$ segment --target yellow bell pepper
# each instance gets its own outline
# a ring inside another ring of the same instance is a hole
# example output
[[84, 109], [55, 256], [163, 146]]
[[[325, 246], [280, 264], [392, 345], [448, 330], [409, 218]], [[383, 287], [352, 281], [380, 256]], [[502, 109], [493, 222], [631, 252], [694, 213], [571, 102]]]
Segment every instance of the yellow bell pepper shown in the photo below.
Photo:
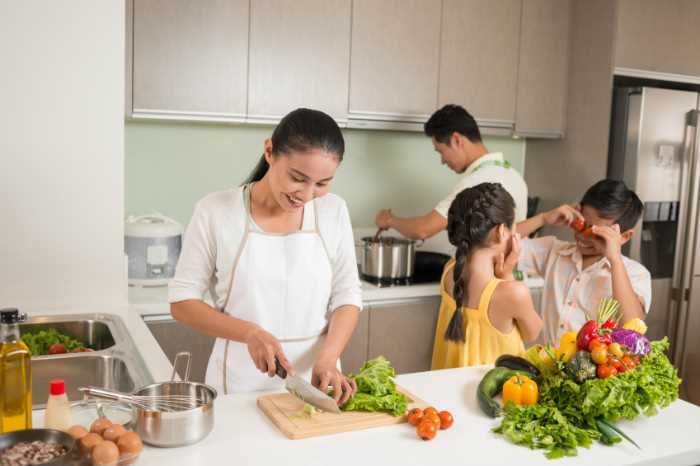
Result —
[[558, 355], [562, 355], [561, 356], [564, 362], [568, 362], [568, 361], [573, 355], [577, 350], [577, 332], [569, 331], [562, 334], [560, 338], [560, 344], [558, 350]]
[[632, 330], [643, 335], [647, 332], [647, 326], [644, 321], [638, 318], [635, 318], [630, 320], [623, 325], [623, 329]]
[[505, 404], [511, 401], [517, 405], [533, 405], [537, 403], [538, 399], [538, 387], [536, 383], [528, 377], [524, 375], [516, 374], [507, 381], [503, 387], [503, 402]]

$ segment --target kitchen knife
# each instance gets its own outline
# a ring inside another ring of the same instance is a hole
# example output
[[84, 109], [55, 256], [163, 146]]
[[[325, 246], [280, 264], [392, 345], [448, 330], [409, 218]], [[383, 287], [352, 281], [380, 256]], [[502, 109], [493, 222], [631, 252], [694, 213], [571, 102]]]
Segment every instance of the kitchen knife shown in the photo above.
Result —
[[276, 375], [285, 380], [285, 386], [286, 390], [299, 399], [323, 411], [340, 414], [341, 412], [335, 400], [305, 380], [298, 376], [290, 376], [281, 364], [277, 358], [275, 358], [276, 368]]

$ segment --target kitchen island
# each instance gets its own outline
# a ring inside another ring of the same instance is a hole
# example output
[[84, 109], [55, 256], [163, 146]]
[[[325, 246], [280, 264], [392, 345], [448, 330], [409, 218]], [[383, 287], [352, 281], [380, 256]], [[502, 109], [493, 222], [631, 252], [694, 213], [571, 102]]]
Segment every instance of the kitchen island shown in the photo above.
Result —
[[199, 444], [173, 449], [146, 448], [137, 464], [152, 466], [177, 464], [184, 465], [283, 465], [287, 466], [394, 465], [470, 464], [567, 465], [573, 464], [638, 465], [662, 464], [666, 466], [700, 464], [700, 408], [680, 400], [651, 418], [642, 417], [632, 422], [622, 422], [619, 426], [642, 447], [641, 452], [627, 442], [608, 447], [596, 442], [588, 449], [580, 448], [578, 456], [548, 461], [541, 450], [532, 450], [509, 443], [502, 437], [489, 431], [500, 422], [482, 415], [476, 401], [476, 388], [487, 367], [477, 367], [408, 374], [397, 377], [398, 384], [439, 409], [449, 410], [454, 415], [455, 423], [449, 430], [439, 432], [434, 440], [426, 442], [419, 439], [409, 423], [300, 440], [290, 440], [283, 436], [258, 408], [255, 401], [262, 393], [238, 394], [218, 397], [215, 408], [216, 418], [214, 431]]
[[[520, 465], [549, 463], [541, 450], [532, 450], [512, 444], [489, 430], [500, 422], [487, 417], [479, 410], [476, 400], [477, 385], [489, 367], [474, 367], [408, 374], [397, 376], [397, 384], [441, 410], [447, 409], [456, 417], [452, 429], [440, 432], [434, 440], [425, 442], [418, 438], [413, 427], [406, 423], [397, 425], [300, 440], [288, 440], [257, 407], [256, 399], [264, 393], [220, 395], [215, 404], [215, 426], [213, 432], [199, 443], [191, 446], [169, 449], [147, 447], [136, 464], [153, 466], [174, 464], [197, 465], [233, 464], [240, 465], [344, 465], [375, 464], [428, 465], [439, 461], [444, 464], [506, 464], [516, 461]], [[654, 417], [619, 423], [620, 427], [642, 447], [641, 452], [627, 442], [608, 447], [596, 442], [588, 449], [581, 448], [577, 457], [556, 460], [550, 464], [663, 465], [700, 465], [700, 443], [696, 440], [700, 430], [700, 408], [679, 399]], [[172, 367], [138, 313], [132, 309], [104, 309], [123, 319], [154, 381], [167, 380]], [[43, 411], [34, 411], [35, 426], [42, 426]], [[72, 315], [80, 310], [70, 310]]]

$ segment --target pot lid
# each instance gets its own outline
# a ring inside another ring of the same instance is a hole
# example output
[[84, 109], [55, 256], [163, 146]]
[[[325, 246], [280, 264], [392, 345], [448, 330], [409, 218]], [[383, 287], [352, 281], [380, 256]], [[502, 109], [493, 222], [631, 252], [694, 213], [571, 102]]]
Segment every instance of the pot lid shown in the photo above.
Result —
[[125, 236], [130, 237], [153, 238], [161, 238], [181, 235], [183, 231], [182, 225], [176, 221], [159, 213], [137, 216], [130, 216], [126, 219], [125, 228]]

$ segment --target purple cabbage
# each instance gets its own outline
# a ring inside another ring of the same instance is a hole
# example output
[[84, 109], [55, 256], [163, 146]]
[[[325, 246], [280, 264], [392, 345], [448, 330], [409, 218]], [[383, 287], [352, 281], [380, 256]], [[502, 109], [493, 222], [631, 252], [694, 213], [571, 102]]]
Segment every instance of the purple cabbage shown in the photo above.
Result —
[[626, 347], [634, 354], [644, 356], [650, 351], [649, 341], [647, 337], [635, 331], [621, 328], [615, 328], [612, 332], [612, 340]]

